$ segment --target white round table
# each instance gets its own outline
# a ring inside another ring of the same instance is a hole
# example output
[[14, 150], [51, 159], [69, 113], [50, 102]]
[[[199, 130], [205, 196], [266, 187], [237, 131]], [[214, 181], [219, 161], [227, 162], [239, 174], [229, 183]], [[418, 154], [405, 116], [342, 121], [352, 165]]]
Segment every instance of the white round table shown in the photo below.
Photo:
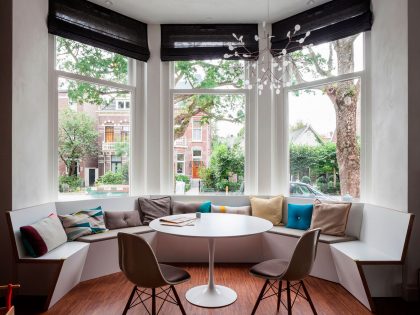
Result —
[[[256, 217], [244, 215], [212, 213], [203, 213], [200, 220], [198, 218], [193, 226], [185, 226], [181, 227], [162, 225], [158, 219], [154, 220], [148, 225], [153, 229], [159, 232], [178, 236], [208, 238], [209, 262], [209, 277], [208, 284], [194, 287], [187, 291], [186, 298], [189, 302], [197, 306], [203, 307], [214, 308], [226, 306], [232, 304], [237, 299], [237, 295], [235, 291], [227, 287], [214, 284], [214, 264], [215, 242], [217, 238], [237, 237], [246, 236], [262, 233], [269, 230], [273, 227], [272, 223], [264, 219]], [[190, 216], [195, 218], [195, 214], [184, 214], [170, 216], [164, 218], [170, 218]]]

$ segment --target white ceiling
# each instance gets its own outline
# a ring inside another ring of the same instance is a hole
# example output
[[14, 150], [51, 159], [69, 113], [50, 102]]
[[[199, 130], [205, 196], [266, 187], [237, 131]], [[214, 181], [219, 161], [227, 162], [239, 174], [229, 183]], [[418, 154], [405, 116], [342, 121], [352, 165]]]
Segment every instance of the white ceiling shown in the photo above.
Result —
[[[265, 21], [270, 22], [275, 22], [331, 0], [90, 0], [90, 1], [146, 23], [151, 24], [157, 24], [174, 23], [178, 24], [187, 23], [253, 23]], [[270, 1], [270, 15], [267, 19], [267, 13], [268, 1]]]

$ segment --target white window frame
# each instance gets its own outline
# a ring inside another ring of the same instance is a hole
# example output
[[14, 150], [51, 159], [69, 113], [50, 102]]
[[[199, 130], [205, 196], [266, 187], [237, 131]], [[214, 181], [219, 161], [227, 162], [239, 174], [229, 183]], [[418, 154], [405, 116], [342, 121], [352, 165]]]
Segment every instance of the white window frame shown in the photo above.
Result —
[[[255, 100], [253, 97], [255, 94], [255, 89], [251, 90], [247, 89], [201, 89], [197, 88], [189, 89], [178, 89], [174, 88], [173, 81], [175, 66], [175, 62], [170, 62], [169, 71], [169, 119], [170, 123], [169, 126], [169, 132], [168, 136], [170, 140], [169, 144], [171, 152], [174, 152], [174, 106], [173, 102], [175, 94], [188, 94], [225, 95], [231, 94], [232, 95], [243, 95], [245, 102], [245, 159], [244, 180], [245, 184], [244, 195], [249, 194], [251, 185], [250, 174], [255, 172], [256, 165], [250, 160], [253, 160], [250, 144], [252, 135], [254, 132], [251, 122], [252, 113], [256, 110], [250, 108], [255, 104]], [[249, 75], [247, 71], [247, 67], [245, 65], [245, 79], [248, 79]], [[170, 174], [174, 174], [173, 161], [171, 164]], [[250, 191], [253, 191], [252, 187]]]
[[[176, 157], [175, 158], [176, 163], [175, 168], [177, 176], [178, 175], [185, 175], [185, 153], [183, 153], [175, 152]], [[182, 163], [183, 164], [182, 171], [181, 173], [178, 173], [177, 165], [178, 163]], [[183, 156], [183, 160], [179, 160], [177, 156], [182, 154]]]
[[[191, 151], [191, 153], [192, 161], [196, 160], [197, 161], [202, 161], [202, 155], [203, 157], [202, 151], [203, 151], [201, 147], [193, 147]], [[194, 151], [200, 151], [200, 155], [198, 156], [194, 156]]]
[[[313, 81], [290, 86], [282, 88], [281, 99], [285, 109], [282, 116], [283, 130], [282, 129], [284, 149], [283, 154], [280, 158], [280, 163], [286, 167], [286, 172], [287, 188], [290, 188], [290, 182], [289, 131], [289, 92], [297, 90], [317, 88], [317, 87], [340, 81], [345, 81], [355, 79], [361, 79], [361, 87], [360, 104], [361, 126], [360, 139], [361, 143], [360, 150], [360, 200], [364, 200], [368, 193], [370, 177], [367, 172], [368, 162], [371, 156], [369, 146], [371, 137], [370, 118], [371, 120], [370, 109], [370, 104], [367, 97], [369, 86], [368, 80], [370, 76], [370, 72], [368, 67], [370, 64], [369, 54], [370, 56], [370, 32], [362, 33], [363, 39], [363, 70]], [[287, 189], [287, 196], [289, 193], [289, 189]]]
[[[191, 140], [193, 142], [202, 142], [202, 137], [203, 127], [200, 122], [200, 119], [194, 118], [191, 121]], [[196, 139], [194, 137], [194, 131], [195, 131], [198, 130], [200, 131], [200, 137]], [[194, 124], [194, 123], [199, 124], [199, 127], [195, 127]]]
[[[131, 106], [130, 105], [130, 100], [124, 99], [116, 99], [115, 102], [115, 110], [129, 110]], [[118, 102], [119, 104], [119, 102], [123, 102], [123, 108], [119, 108]], [[128, 107], [127, 105], [128, 103]]]
[[[124, 84], [101, 79], [94, 78], [61, 70], [57, 70], [56, 65], [56, 37], [53, 35], [49, 35], [49, 66], [49, 111], [51, 126], [50, 125], [49, 154], [51, 157], [51, 166], [49, 176], [51, 184], [50, 191], [51, 200], [58, 200], [59, 196], [57, 171], [59, 166], [58, 155], [58, 82], [59, 78], [71, 80], [75, 80], [122, 90], [127, 90], [130, 94], [130, 99], [128, 100], [132, 106], [128, 109], [130, 112], [130, 122], [132, 126], [129, 130], [135, 130], [136, 121], [140, 120], [139, 114], [144, 106], [142, 99], [139, 94], [144, 92], [144, 84], [143, 79], [144, 67], [141, 62], [128, 58], [128, 84]], [[139, 194], [141, 172], [136, 171], [141, 163], [141, 156], [133, 153], [133, 145], [140, 136], [132, 132], [129, 137], [130, 156], [129, 165], [129, 195]], [[75, 196], [75, 200], [77, 200], [79, 196]]]

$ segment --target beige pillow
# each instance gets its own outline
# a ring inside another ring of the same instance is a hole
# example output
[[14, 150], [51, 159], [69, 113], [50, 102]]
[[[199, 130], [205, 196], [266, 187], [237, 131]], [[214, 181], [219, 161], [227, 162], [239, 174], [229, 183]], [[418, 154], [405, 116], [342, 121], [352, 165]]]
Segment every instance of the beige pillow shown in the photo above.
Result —
[[352, 203], [323, 203], [319, 200], [315, 200], [313, 209], [312, 218], [310, 229], [320, 228], [322, 234], [325, 234], [337, 236], [344, 236], [346, 228], [349, 213]]
[[270, 221], [275, 225], [280, 225], [282, 219], [282, 215], [283, 201], [284, 197], [281, 195], [269, 199], [265, 199], [254, 197], [250, 197], [252, 216], [256, 216]]

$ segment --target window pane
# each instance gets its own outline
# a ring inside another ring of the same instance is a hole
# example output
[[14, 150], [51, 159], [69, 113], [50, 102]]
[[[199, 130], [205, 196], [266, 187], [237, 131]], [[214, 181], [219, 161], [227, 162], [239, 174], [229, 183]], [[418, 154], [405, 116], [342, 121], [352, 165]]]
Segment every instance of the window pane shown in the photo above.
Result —
[[[60, 199], [76, 199], [129, 195], [129, 144], [128, 140], [130, 129], [130, 111], [115, 107], [115, 98], [124, 99], [130, 99], [131, 96], [129, 92], [67, 79], [59, 78], [58, 123], [59, 192]], [[95, 93], [101, 93], [106, 90], [106, 95], [93, 102], [91, 96]]]
[[315, 197], [321, 199], [334, 199], [348, 194], [355, 198], [360, 198], [360, 99], [361, 79], [334, 82], [317, 88], [289, 91], [289, 128], [291, 192], [292, 195]]
[[[344, 74], [351, 73], [364, 70], [364, 51], [363, 42], [364, 33], [332, 42], [310, 47], [307, 47], [300, 51], [293, 52], [286, 57], [286, 72], [289, 79], [289, 84], [291, 85], [308, 82]], [[310, 35], [307, 40], [310, 42]]]
[[204, 88], [209, 89], [233, 89], [244, 88], [245, 68], [245, 62], [238, 60], [226, 60], [223, 59], [219, 60], [189, 61], [179, 61], [174, 63], [174, 73], [173, 84], [174, 88], [179, 89]]
[[57, 70], [59, 70], [87, 76], [94, 78], [106, 80], [125, 84], [128, 83], [128, 58], [118, 54], [110, 52], [75, 41], [56, 36], [56, 62]]
[[[180, 165], [174, 160], [175, 178], [175, 193], [198, 194], [225, 194], [227, 189], [229, 193], [242, 194], [244, 189], [245, 124], [245, 96], [241, 94], [227, 95], [218, 95], [174, 94], [174, 149], [177, 154], [184, 154], [185, 161], [184, 165], [183, 176], [177, 176]], [[177, 147], [177, 140], [185, 138], [185, 147]], [[200, 132], [201, 142], [194, 142], [195, 131]]]

